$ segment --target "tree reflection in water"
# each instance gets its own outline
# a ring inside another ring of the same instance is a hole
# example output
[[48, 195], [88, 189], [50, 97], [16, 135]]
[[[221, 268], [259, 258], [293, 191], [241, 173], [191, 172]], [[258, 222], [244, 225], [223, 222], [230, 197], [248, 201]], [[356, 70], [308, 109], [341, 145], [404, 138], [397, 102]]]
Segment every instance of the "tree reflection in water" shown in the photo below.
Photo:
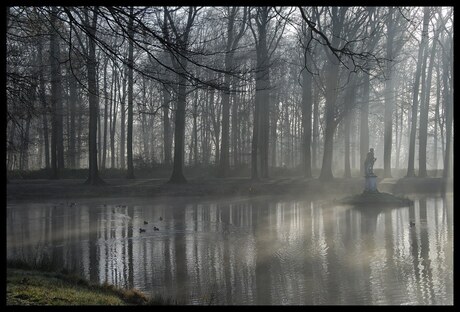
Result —
[[[413, 206], [391, 209], [359, 209], [343, 206], [328, 206], [323, 203], [306, 199], [299, 201], [284, 201], [268, 197], [248, 199], [201, 201], [174, 200], [158, 203], [137, 199], [125, 205], [86, 202], [70, 208], [66, 207], [54, 208], [54, 203], [30, 204], [9, 204], [7, 219], [7, 246], [8, 258], [32, 257], [40, 245], [59, 263], [94, 281], [112, 283], [122, 287], [134, 287], [151, 294], [159, 294], [193, 304], [453, 304], [452, 209], [451, 197], [419, 197]], [[139, 233], [139, 227], [146, 227], [146, 232]], [[416, 226], [409, 226], [412, 219]]]

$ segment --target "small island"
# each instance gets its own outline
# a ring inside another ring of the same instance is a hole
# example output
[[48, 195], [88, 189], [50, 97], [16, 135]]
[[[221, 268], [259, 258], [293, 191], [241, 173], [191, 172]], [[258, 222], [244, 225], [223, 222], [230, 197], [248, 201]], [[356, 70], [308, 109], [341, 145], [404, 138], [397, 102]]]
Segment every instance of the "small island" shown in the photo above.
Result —
[[370, 148], [364, 163], [365, 173], [365, 184], [364, 191], [360, 194], [345, 198], [341, 200], [342, 203], [356, 206], [360, 207], [385, 206], [394, 207], [398, 207], [412, 205], [413, 201], [409, 199], [405, 198], [398, 197], [388, 193], [383, 192], [379, 192], [377, 188], [377, 177], [373, 171], [373, 166], [376, 160], [374, 156], [374, 149]]

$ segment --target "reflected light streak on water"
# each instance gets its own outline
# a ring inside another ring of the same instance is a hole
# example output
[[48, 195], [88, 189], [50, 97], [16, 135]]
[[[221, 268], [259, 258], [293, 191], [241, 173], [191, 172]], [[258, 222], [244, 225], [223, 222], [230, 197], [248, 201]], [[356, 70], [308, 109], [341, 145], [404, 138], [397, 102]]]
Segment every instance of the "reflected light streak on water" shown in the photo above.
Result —
[[[417, 197], [414, 206], [376, 211], [371, 209], [360, 210], [344, 206], [328, 206], [324, 202], [305, 200], [289, 201], [268, 197], [255, 199], [221, 200], [202, 202], [186, 202], [174, 199], [156, 204], [144, 199], [127, 199], [126, 204], [108, 203], [102, 199], [82, 202], [73, 207], [52, 203], [8, 203], [7, 224], [7, 258], [36, 259], [44, 253], [61, 265], [99, 283], [107, 282], [123, 287], [135, 287], [149, 294], [159, 294], [192, 304], [453, 304], [453, 230], [452, 195], [445, 197]], [[410, 220], [415, 220], [415, 226], [410, 226]]]

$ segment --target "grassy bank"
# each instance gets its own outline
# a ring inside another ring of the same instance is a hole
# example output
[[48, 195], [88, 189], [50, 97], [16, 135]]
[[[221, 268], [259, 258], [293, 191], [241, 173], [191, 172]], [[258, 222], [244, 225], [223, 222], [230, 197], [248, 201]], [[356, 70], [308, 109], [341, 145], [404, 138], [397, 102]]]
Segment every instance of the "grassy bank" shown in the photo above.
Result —
[[[143, 166], [135, 165], [134, 170], [135, 177], [139, 179], [157, 179], [168, 180], [171, 176], [173, 167], [159, 164], [157, 165]], [[213, 179], [219, 177], [218, 172], [218, 168], [214, 165], [198, 165], [194, 166], [184, 166], [184, 176], [188, 179]], [[8, 180], [12, 180], [49, 179], [52, 175], [51, 169], [39, 169], [35, 170], [7, 170], [7, 176]], [[299, 178], [303, 177], [302, 170], [302, 166], [292, 168], [282, 167], [269, 167], [269, 174], [272, 179]], [[127, 173], [127, 169], [111, 168], [99, 169], [99, 174], [102, 179], [126, 179]], [[88, 169], [74, 169], [64, 168], [61, 173], [61, 179], [77, 179], [86, 180], [88, 176]], [[238, 167], [229, 169], [227, 176], [229, 178], [249, 179], [251, 175], [250, 167], [246, 165], [242, 165]], [[402, 178], [406, 176], [407, 169], [394, 169], [393, 167], [392, 172], [394, 178]], [[427, 170], [428, 177], [437, 178], [442, 177], [442, 170]], [[385, 176], [382, 168], [374, 168], [375, 174], [380, 177]], [[354, 177], [362, 177], [358, 169], [352, 169], [350, 174]], [[336, 178], [345, 176], [343, 170], [338, 170], [333, 173]], [[312, 169], [312, 176], [317, 178], [320, 174], [320, 169]]]
[[74, 275], [68, 274], [11, 268], [7, 268], [7, 294], [6, 292], [7, 305], [141, 305], [146, 304], [150, 301], [144, 294], [134, 289], [128, 290], [119, 289], [111, 285], [106, 284], [100, 285], [92, 284]]
[[102, 285], [91, 283], [74, 274], [61, 270], [57, 272], [50, 271], [47, 264], [43, 263], [39, 265], [31, 265], [22, 261], [7, 261], [7, 274], [6, 305], [123, 305], [175, 305], [180, 303], [171, 298], [165, 298], [158, 295], [150, 298], [138, 290], [134, 289], [122, 289], [106, 283]]
[[[248, 178], [190, 178], [186, 184], [170, 184], [167, 179], [139, 179], [129, 180], [124, 178], [116, 179], [106, 179], [104, 185], [93, 186], [84, 184], [84, 179], [63, 179], [59, 180], [39, 179], [10, 180], [7, 184], [7, 200], [62, 199], [105, 197], [162, 197], [193, 196], [197, 197], [210, 196], [224, 197], [241, 196], [274, 195], [300, 196], [307, 195], [311, 197], [319, 197], [329, 195], [338, 196], [362, 193], [365, 179], [359, 177], [347, 179], [343, 178], [336, 178], [328, 182], [324, 182], [314, 178], [307, 179], [303, 178], [274, 178], [257, 181], [253, 181]], [[447, 182], [440, 178], [413, 178], [393, 179], [392, 183], [387, 183], [378, 178], [378, 190], [391, 193], [433, 192], [437, 193], [452, 190], [452, 181]]]
[[335, 193], [353, 194], [361, 191], [363, 182], [359, 179], [337, 179], [329, 183], [323, 183], [316, 179], [278, 179], [262, 180], [257, 182], [242, 178], [235, 178], [215, 179], [189, 179], [187, 184], [168, 184], [167, 180], [157, 179], [137, 179], [133, 180], [123, 179], [107, 179], [104, 185], [93, 186], [84, 184], [82, 180], [11, 180], [7, 185], [7, 200], [13, 200], [60, 199], [108, 197], [178, 197], [189, 196], [200, 197], [207, 196], [211, 197], [273, 195], [317, 195]]

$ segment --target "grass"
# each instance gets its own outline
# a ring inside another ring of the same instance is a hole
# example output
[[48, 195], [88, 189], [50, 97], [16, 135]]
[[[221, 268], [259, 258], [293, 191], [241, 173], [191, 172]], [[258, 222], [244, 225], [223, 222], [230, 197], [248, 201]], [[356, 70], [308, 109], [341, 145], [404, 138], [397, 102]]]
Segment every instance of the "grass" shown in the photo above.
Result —
[[146, 304], [147, 305], [180, 305], [181, 303], [180, 301], [171, 297], [165, 297], [157, 294], [150, 298]]
[[[138, 162], [134, 164], [134, 174], [136, 178], [143, 179], [170, 179], [173, 167], [167, 165]], [[205, 165], [188, 165], [184, 166], [184, 174], [187, 179], [194, 178], [214, 178], [218, 177], [218, 169], [215, 164]], [[24, 170], [7, 170], [7, 176], [10, 180], [33, 179], [49, 179], [51, 175], [51, 169], [45, 169]], [[287, 167], [281, 166], [279, 167], [270, 167], [269, 171], [271, 178], [289, 178], [302, 177], [302, 166], [292, 167]], [[102, 179], [125, 179], [127, 174], [127, 170], [118, 168], [109, 168], [103, 169], [99, 168], [99, 173]], [[61, 174], [61, 179], [80, 179], [85, 180], [88, 176], [88, 168], [76, 169], [64, 168]], [[230, 168], [228, 172], [228, 177], [250, 178], [251, 174], [250, 165], [238, 165], [240, 166]], [[397, 169], [393, 168], [392, 173], [394, 178], [402, 178], [406, 176], [407, 169]], [[428, 177], [442, 177], [442, 170], [427, 170]], [[334, 177], [339, 178], [344, 176], [343, 170], [339, 169], [334, 172]], [[376, 175], [380, 177], [384, 176], [382, 168], [373, 168]], [[352, 169], [351, 173], [353, 177], [362, 177], [358, 169]], [[312, 168], [312, 176], [318, 177], [320, 173], [319, 168]]]
[[146, 296], [140, 296], [136, 293], [129, 293], [128, 291], [126, 296], [122, 296], [120, 291], [111, 288], [104, 285], [92, 285], [81, 279], [70, 275], [68, 276], [61, 273], [41, 272], [43, 271], [17, 269], [7, 268], [7, 305], [126, 305], [134, 303], [142, 303], [147, 301]]
[[180, 302], [171, 298], [167, 298], [157, 295], [150, 298], [140, 291], [136, 289], [123, 289], [107, 283], [99, 284], [92, 283], [66, 270], [54, 268], [54, 271], [51, 271], [53, 264], [45, 257], [40, 260], [32, 263], [21, 260], [7, 260], [7, 305], [123, 305], [173, 305], [180, 304]]
[[[135, 166], [134, 171], [135, 178], [147, 179], [156, 178], [169, 179], [172, 172], [172, 167], [164, 165], [156, 165], [152, 166]], [[51, 169], [23, 170], [19, 170], [8, 170], [7, 174], [8, 178], [13, 180], [28, 179], [48, 179], [51, 175]], [[206, 166], [199, 165], [195, 166], [186, 166], [184, 169], [184, 175], [188, 177], [216, 177], [217, 173], [217, 167], [213, 165]], [[127, 174], [127, 169], [111, 168], [99, 169], [98, 171], [102, 179], [125, 179]], [[88, 176], [88, 168], [76, 169], [65, 168], [61, 173], [61, 179], [86, 179]], [[250, 176], [249, 168], [243, 167], [237, 169], [233, 169], [228, 173], [232, 176]]]
[[402, 206], [408, 206], [413, 204], [413, 201], [406, 198], [398, 197], [388, 193], [382, 192], [362, 192], [364, 193], [354, 195], [341, 200], [341, 202], [352, 205], [357, 206], [363, 206], [369, 209], [374, 207], [381, 206], [397, 207]]

